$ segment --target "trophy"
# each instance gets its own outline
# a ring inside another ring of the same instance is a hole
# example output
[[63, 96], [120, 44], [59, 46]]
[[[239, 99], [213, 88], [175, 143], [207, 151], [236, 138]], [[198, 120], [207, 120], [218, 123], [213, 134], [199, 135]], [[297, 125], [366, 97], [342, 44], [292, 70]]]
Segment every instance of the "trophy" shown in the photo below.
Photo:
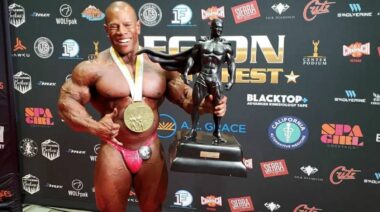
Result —
[[193, 109], [191, 114], [192, 128], [188, 133], [184, 130], [177, 132], [176, 137], [170, 147], [170, 169], [174, 171], [211, 174], [231, 176], [246, 177], [246, 168], [242, 161], [242, 150], [240, 145], [237, 140], [233, 135], [221, 133], [220, 128], [221, 117], [213, 115], [215, 129], [212, 134], [207, 132], [197, 131], [200, 116], [199, 111], [199, 107], [203, 99], [208, 95], [213, 95], [213, 105], [216, 107], [223, 96], [222, 93], [223, 87], [220, 81], [221, 67], [224, 63], [227, 63], [229, 76], [229, 82], [224, 85], [224, 90], [230, 90], [234, 83], [235, 73], [235, 66], [233, 50], [231, 44], [221, 37], [223, 27], [221, 19], [214, 19], [211, 23], [211, 37], [203, 37], [189, 50], [173, 55], [168, 55], [160, 52], [156, 52], [149, 49], [142, 49], [137, 54], [146, 53], [152, 61], [158, 63], [167, 71], [179, 71], [183, 76], [185, 84], [189, 84], [188, 79], [188, 75], [197, 75], [194, 81], [192, 98], [193, 102]]

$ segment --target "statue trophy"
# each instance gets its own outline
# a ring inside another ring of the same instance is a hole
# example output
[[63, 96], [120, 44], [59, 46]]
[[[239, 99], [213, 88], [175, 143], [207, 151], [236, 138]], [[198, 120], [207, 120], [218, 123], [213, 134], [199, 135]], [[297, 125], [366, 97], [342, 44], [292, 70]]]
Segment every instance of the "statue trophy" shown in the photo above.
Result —
[[235, 65], [233, 52], [231, 44], [221, 38], [221, 35], [223, 27], [221, 19], [214, 19], [211, 23], [211, 37], [203, 37], [190, 49], [181, 53], [173, 55], [169, 55], [147, 49], [140, 50], [137, 54], [146, 53], [151, 60], [158, 63], [165, 69], [169, 71], [175, 70], [182, 73], [186, 84], [189, 84], [187, 78], [189, 74], [197, 74], [193, 88], [193, 110], [191, 114], [192, 128], [188, 133], [184, 130], [177, 132], [176, 137], [170, 147], [170, 169], [174, 171], [202, 173], [231, 176], [246, 177], [246, 168], [242, 161], [242, 150], [240, 145], [237, 140], [233, 135], [221, 133], [220, 128], [221, 117], [213, 116], [215, 127], [213, 134], [201, 131], [197, 133], [197, 129], [199, 122], [199, 105], [206, 96], [211, 94], [213, 97], [213, 104], [216, 106], [222, 97], [222, 85], [220, 81], [221, 68], [222, 64], [227, 63], [229, 76], [229, 81], [224, 87], [225, 90], [230, 90], [234, 82], [235, 74]]

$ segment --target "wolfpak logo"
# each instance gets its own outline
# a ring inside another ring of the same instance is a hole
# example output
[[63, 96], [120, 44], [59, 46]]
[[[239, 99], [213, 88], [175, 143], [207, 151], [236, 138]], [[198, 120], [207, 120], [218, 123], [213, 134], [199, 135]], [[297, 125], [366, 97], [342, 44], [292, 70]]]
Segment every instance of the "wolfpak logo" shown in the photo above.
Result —
[[331, 5], [337, 3], [335, 2], [329, 2], [326, 0], [325, 1], [321, 3], [320, 0], [311, 0], [305, 7], [303, 12], [303, 16], [306, 21], [312, 21], [315, 19], [317, 15], [329, 13], [330, 12], [329, 9]]
[[38, 108], [29, 107], [25, 108], [25, 120], [27, 124], [32, 125], [51, 126], [55, 125], [54, 124], [53, 120], [53, 116], [49, 108]]
[[293, 212], [314, 212], [321, 211], [323, 210], [315, 207], [316, 206], [310, 207], [306, 204], [301, 204], [299, 205], [295, 208]]
[[247, 94], [247, 105], [262, 106], [267, 106], [288, 107], [295, 107], [306, 108], [308, 107], [307, 103], [308, 99], [299, 95], [287, 95], [267, 94], [268, 95], [263, 94], [259, 95], [260, 94]]
[[213, 195], [210, 195], [205, 197], [201, 196], [201, 205], [206, 205], [209, 207], [206, 209], [215, 211], [217, 206], [222, 206], [222, 198], [221, 196], [217, 197]]
[[348, 169], [344, 166], [339, 166], [332, 170], [332, 171], [330, 174], [330, 181], [333, 185], [337, 185], [342, 183], [345, 180], [353, 180], [357, 179], [355, 177], [356, 173], [361, 172], [361, 170], [354, 170], [353, 168], [349, 169]]
[[22, 185], [24, 190], [30, 194], [32, 194], [32, 195], [37, 192], [40, 191], [40, 183], [38, 178], [30, 174], [23, 176], [22, 179]]
[[261, 16], [260, 13], [258, 5], [256, 0], [252, 0], [252, 1], [237, 5], [231, 8], [235, 23], [235, 24], [239, 24], [243, 22], [257, 18]]
[[359, 125], [355, 125], [353, 126], [345, 124], [336, 124], [326, 123], [322, 125], [321, 134], [321, 139], [322, 143], [327, 144], [343, 145], [356, 147], [360, 147], [364, 146], [364, 142], [359, 140], [359, 139], [363, 137], [363, 134], [361, 129]]
[[103, 12], [94, 6], [92, 5], [90, 5], [82, 11], [81, 16], [86, 19], [90, 21], [100, 21], [104, 19], [105, 15]]
[[280, 176], [284, 175], [288, 175], [288, 172], [286, 164], [284, 159], [279, 160], [266, 162], [261, 162], [260, 164], [263, 175], [265, 178], [270, 177]]
[[344, 45], [343, 46], [343, 56], [348, 57], [346, 56], [351, 56], [350, 62], [354, 63], [358, 63], [362, 62], [362, 60], [361, 58], [366, 55], [370, 55], [370, 43], [368, 42], [364, 44], [363, 44], [360, 42], [356, 42], [349, 45], [350, 46]]
[[282, 149], [289, 150], [293, 150], [298, 148], [302, 146], [307, 140], [309, 132], [306, 124], [300, 119], [296, 117], [292, 116], [284, 116], [274, 120], [270, 125], [268, 129], [268, 134], [270, 141], [278, 147]]
[[62, 4], [59, 9], [60, 15], [63, 17], [57, 18], [56, 19], [56, 24], [61, 25], [75, 25], [77, 24], [77, 20], [76, 18], [70, 19], [68, 18], [71, 16], [72, 12], [72, 7], [70, 5], [66, 4]]
[[342, 18], [362, 17], [372, 17], [372, 12], [361, 12], [361, 5], [357, 3], [350, 3], [348, 5], [351, 11], [351, 13], [337, 13], [337, 17]]
[[68, 190], [68, 195], [70, 196], [82, 198], [88, 198], [88, 192], [82, 192], [82, 190], [84, 186], [82, 181], [78, 179], [74, 179], [72, 182], [72, 188], [75, 190]]
[[32, 80], [30, 75], [24, 72], [20, 71], [19, 72], [15, 74], [13, 78], [14, 86], [15, 90], [19, 91], [20, 93], [24, 94], [32, 89]]
[[220, 7], [213, 6], [207, 9], [208, 10], [201, 9], [201, 14], [202, 20], [207, 20], [205, 19], [213, 20], [219, 18], [221, 19], [225, 17], [225, 13], [224, 6]]
[[230, 198], [229, 197], [228, 201], [231, 212], [239, 212], [250, 211], [254, 211], [254, 206], [252, 202], [252, 200], [250, 196], [244, 196], [246, 197]]
[[20, 5], [13, 3], [8, 7], [9, 11], [9, 23], [15, 27], [17, 28], [24, 23], [25, 23], [25, 8]]
[[167, 114], [160, 114], [160, 120], [158, 128], [158, 137], [162, 139], [169, 138], [170, 138], [175, 135], [175, 134], [177, 130], [177, 124], [175, 119], [171, 116]]
[[101, 145], [100, 144], [96, 144], [93, 149], [94, 150], [94, 154], [96, 155], [90, 155], [90, 159], [92, 162], [96, 162], [97, 158], [97, 156], [101, 147]]

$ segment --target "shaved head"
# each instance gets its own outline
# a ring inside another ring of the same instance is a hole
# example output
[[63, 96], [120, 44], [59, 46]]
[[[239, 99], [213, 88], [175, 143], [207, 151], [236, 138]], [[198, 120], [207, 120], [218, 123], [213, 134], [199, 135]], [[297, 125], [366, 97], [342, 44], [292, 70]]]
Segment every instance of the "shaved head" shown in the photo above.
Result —
[[112, 14], [121, 12], [121, 11], [125, 12], [125, 11], [136, 21], [137, 21], [137, 17], [136, 13], [134, 9], [129, 3], [122, 1], [115, 1], [108, 6], [105, 12], [106, 15], [105, 22], [107, 25], [109, 22], [109, 17], [113, 15]]

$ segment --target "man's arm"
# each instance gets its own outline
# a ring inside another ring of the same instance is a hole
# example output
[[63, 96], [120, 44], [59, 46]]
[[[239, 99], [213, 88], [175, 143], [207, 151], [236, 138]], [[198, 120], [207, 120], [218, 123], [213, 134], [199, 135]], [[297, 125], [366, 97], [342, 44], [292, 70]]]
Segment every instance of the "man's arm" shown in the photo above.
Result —
[[225, 85], [225, 89], [228, 90], [230, 90], [234, 83], [235, 79], [236, 66], [235, 63], [234, 58], [234, 54], [232, 48], [230, 44], [225, 44], [228, 45], [226, 55], [226, 60], [228, 68], [229, 80], [229, 82]]
[[117, 135], [119, 128], [118, 124], [113, 123], [112, 119], [117, 115], [116, 109], [111, 113], [104, 116], [101, 120], [97, 121], [93, 119], [84, 106], [91, 100], [90, 86], [96, 81], [96, 74], [88, 70], [88, 62], [83, 62], [76, 67], [73, 71], [71, 79], [67, 80], [61, 88], [60, 92], [60, 96], [58, 100], [58, 108], [59, 114], [65, 122], [74, 130], [85, 132], [95, 135], [103, 139], [113, 139]]

